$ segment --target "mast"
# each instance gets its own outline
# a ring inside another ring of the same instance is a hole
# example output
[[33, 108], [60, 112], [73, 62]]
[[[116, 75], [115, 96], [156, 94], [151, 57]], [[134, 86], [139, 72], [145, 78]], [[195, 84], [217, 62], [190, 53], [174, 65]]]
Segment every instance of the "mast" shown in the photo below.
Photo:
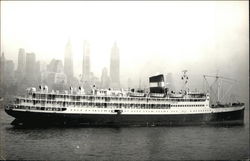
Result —
[[183, 70], [183, 72], [182, 70], [183, 74], [181, 78], [183, 80], [184, 84], [184, 90], [187, 90], [188, 92], [187, 82], [188, 84], [188, 75], [186, 73], [189, 71], [187, 70]]
[[141, 89], [141, 78], [139, 78], [139, 89]]
[[219, 93], [220, 95], [219, 91], [220, 92], [219, 88], [220, 90], [220, 80], [219, 82], [218, 71], [216, 75], [217, 89], [217, 103], [219, 103]]
[[[226, 96], [229, 92], [232, 89], [233, 85], [232, 83], [236, 83], [237, 81], [233, 79], [224, 77], [218, 75], [218, 74], [217, 72], [216, 76], [210, 75], [204, 75], [204, 79], [206, 82], [207, 86], [209, 86], [209, 92], [214, 95], [214, 99], [213, 101], [218, 104], [219, 103], [224, 100]], [[228, 90], [226, 90], [224, 95], [220, 93], [222, 91], [220, 91], [222, 87], [222, 80], [223, 80], [223, 82], [229, 83], [232, 85], [226, 89]], [[215, 80], [210, 86], [207, 79], [207, 78], [210, 77], [215, 78]], [[215, 84], [216, 90], [213, 89], [213, 87]]]

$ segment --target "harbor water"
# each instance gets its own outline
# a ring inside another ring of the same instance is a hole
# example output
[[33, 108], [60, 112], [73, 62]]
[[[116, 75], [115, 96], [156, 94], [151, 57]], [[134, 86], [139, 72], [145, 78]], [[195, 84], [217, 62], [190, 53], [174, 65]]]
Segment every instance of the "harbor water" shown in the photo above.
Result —
[[0, 113], [0, 134], [1, 138], [0, 147], [1, 160], [230, 160], [249, 159], [249, 108], [247, 105], [245, 112], [245, 124], [242, 126], [195, 126], [157, 127], [70, 127], [25, 128], [18, 128], [14, 127], [10, 124], [14, 119], [7, 115], [1, 106]]

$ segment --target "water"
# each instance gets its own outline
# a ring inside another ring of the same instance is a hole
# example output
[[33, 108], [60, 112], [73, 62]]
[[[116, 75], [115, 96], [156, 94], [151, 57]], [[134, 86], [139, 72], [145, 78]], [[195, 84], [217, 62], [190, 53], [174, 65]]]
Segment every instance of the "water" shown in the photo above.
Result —
[[9, 124], [14, 119], [9, 116], [1, 109], [1, 124], [1, 140], [0, 145], [1, 151], [1, 160], [7, 159], [10, 160], [214, 160], [245, 159], [249, 158], [249, 119], [248, 110], [246, 110], [245, 125], [243, 126], [222, 127], [210, 126], [195, 126], [173, 127], [139, 127], [103, 128], [90, 127], [54, 128], [15, 128]]

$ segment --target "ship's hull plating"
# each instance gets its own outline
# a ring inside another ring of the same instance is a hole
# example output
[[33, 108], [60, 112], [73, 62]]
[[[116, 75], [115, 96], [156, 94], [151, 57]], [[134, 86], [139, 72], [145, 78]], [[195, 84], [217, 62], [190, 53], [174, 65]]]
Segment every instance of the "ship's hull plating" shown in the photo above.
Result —
[[43, 124], [44, 125], [50, 124], [51, 125], [86, 125], [90, 126], [92, 125], [96, 126], [116, 125], [127, 126], [131, 125], [136, 126], [136, 125], [141, 126], [158, 126], [181, 125], [188, 125], [211, 124], [233, 124], [231, 125], [240, 124], [244, 124], [244, 109], [234, 111], [215, 113], [193, 114], [181, 114], [147, 115], [134, 115], [112, 114], [114, 115], [108, 114], [74, 114], [52, 113], [47, 113], [33, 112], [23, 111], [5, 110], [8, 114], [16, 118], [13, 124], [20, 124], [18, 123], [33, 125]]

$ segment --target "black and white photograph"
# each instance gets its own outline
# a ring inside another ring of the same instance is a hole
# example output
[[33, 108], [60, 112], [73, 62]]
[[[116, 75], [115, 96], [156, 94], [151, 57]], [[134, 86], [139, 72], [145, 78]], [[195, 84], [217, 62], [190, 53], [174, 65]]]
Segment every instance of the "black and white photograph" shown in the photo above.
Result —
[[0, 94], [0, 160], [109, 160], [120, 161], [127, 160], [131, 161], [136, 160], [148, 161], [159, 160], [250, 160], [249, 134], [249, 1], [61, 1], [0, 1], [1, 5]]

